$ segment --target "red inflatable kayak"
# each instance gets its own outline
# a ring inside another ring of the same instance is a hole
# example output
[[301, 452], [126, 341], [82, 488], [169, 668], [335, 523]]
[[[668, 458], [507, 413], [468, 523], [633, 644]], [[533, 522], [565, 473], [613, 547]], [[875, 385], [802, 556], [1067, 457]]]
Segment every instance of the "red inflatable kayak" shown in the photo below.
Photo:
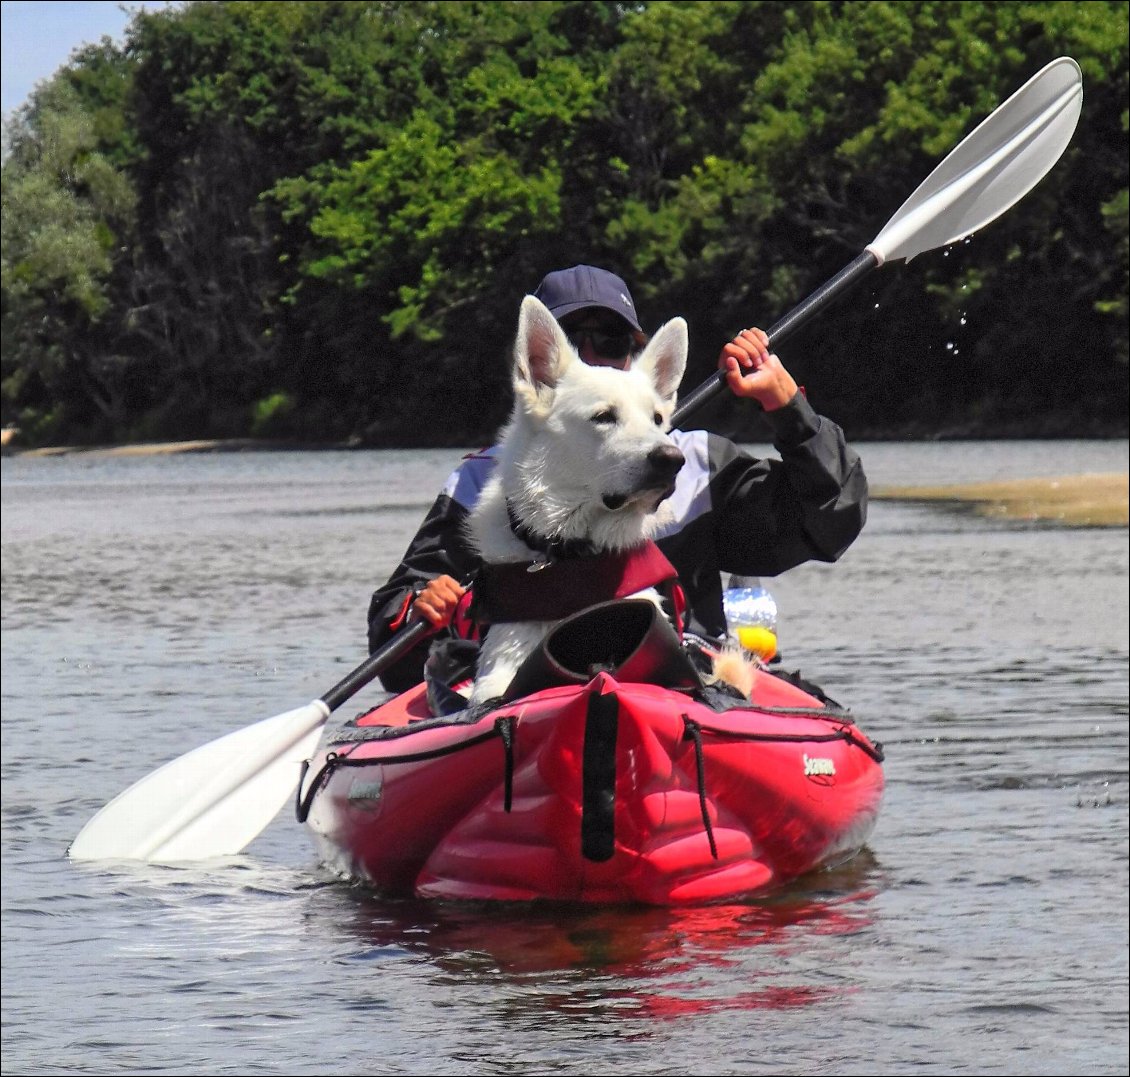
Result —
[[437, 717], [429, 713], [424, 685], [391, 700], [336, 731], [313, 758], [299, 792], [299, 816], [310, 825], [326, 863], [389, 894], [444, 898], [666, 904], [718, 901], [765, 890], [810, 871], [842, 862], [859, 851], [875, 825], [882, 793], [881, 749], [856, 728], [849, 713], [767, 670], [759, 670], [750, 700], [735, 700], [732, 694], [620, 681], [605, 671], [584, 682], [545, 688], [490, 710]]

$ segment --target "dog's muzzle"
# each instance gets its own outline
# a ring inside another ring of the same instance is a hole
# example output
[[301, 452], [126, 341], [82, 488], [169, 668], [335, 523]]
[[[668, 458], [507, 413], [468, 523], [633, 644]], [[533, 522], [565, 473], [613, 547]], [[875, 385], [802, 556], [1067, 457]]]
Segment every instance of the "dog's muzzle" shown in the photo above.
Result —
[[645, 470], [635, 490], [630, 494], [604, 494], [603, 499], [604, 506], [612, 511], [622, 508], [628, 501], [648, 492], [656, 492], [660, 494], [651, 510], [655, 510], [659, 504], [673, 493], [675, 478], [685, 462], [685, 456], [674, 444], [664, 443], [657, 446], [650, 451], [645, 459]]

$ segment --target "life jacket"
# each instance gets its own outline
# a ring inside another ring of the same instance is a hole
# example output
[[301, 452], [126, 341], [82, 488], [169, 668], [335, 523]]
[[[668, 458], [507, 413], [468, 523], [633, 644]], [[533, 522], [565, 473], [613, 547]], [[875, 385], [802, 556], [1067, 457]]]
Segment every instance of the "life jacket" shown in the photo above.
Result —
[[476, 625], [533, 621], [559, 621], [591, 606], [618, 598], [627, 598], [649, 588], [656, 588], [671, 607], [669, 612], [677, 632], [681, 635], [686, 601], [674, 567], [654, 542], [650, 541], [629, 550], [531, 562], [485, 564], [479, 571], [465, 600], [467, 607], [461, 619]]

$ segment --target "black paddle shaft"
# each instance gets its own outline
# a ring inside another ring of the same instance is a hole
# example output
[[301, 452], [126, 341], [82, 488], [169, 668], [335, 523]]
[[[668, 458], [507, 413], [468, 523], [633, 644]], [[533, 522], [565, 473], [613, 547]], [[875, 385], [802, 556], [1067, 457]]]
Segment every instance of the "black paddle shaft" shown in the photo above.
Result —
[[[800, 327], [851, 287], [858, 280], [880, 264], [878, 257], [869, 250], [865, 250], [846, 267], [795, 307], [768, 330], [770, 347], [778, 345]], [[726, 371], [719, 370], [681, 401], [672, 417], [671, 427], [681, 427], [691, 415], [713, 399], [726, 386]]]
[[383, 646], [370, 655], [368, 659], [327, 692], [321, 698], [331, 712], [367, 685], [386, 668], [394, 663], [435, 628], [426, 621], [418, 621], [401, 630]]

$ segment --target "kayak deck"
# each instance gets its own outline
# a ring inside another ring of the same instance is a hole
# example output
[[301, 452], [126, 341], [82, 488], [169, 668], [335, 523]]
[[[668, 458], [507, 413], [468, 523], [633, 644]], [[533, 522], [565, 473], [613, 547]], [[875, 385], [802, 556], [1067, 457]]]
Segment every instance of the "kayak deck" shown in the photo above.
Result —
[[601, 672], [586, 685], [550, 688], [485, 713], [430, 718], [422, 685], [346, 725], [314, 759], [300, 793], [300, 807], [327, 862], [345, 874], [366, 880], [383, 893], [441, 898], [667, 904], [715, 901], [769, 889], [806, 872], [846, 860], [860, 849], [875, 825], [882, 793], [881, 751], [856, 728], [849, 714], [766, 672], [759, 677], [754, 703], [713, 709], [697, 695], [646, 684], [624, 684]]

